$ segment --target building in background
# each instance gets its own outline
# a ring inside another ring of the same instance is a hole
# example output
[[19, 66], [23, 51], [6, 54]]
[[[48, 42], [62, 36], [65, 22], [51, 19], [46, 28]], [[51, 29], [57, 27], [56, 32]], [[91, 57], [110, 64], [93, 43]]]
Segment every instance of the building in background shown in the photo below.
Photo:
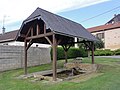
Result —
[[97, 37], [103, 41], [104, 43], [104, 47], [105, 49], [109, 49], [113, 50], [120, 49], [120, 14], [116, 15], [113, 15], [115, 16], [104, 25], [102, 25], [94, 27], [88, 28], [87, 30], [92, 33], [95, 37]]
[[[24, 42], [22, 42], [16, 41], [16, 37], [18, 33], [19, 30], [13, 30], [15, 31], [6, 32], [1, 34], [0, 37], [0, 45], [4, 45], [17, 46], [24, 46]], [[39, 47], [48, 48], [51, 46], [49, 45], [41, 44], [35, 43], [31, 46], [34, 47]]]

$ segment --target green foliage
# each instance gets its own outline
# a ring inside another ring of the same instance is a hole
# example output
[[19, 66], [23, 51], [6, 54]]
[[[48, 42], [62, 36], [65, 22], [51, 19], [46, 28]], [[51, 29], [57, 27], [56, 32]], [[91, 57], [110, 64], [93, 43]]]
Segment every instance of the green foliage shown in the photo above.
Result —
[[120, 55], [120, 49], [118, 49], [114, 51], [115, 56], [116, 55]]
[[69, 49], [68, 54], [68, 58], [75, 58], [81, 56], [80, 54], [82, 53], [80, 52], [79, 48], [73, 48], [73, 47]]
[[[82, 48], [81, 49], [72, 47], [68, 50], [67, 54], [69, 59], [70, 58], [82, 57], [86, 57], [87, 56], [87, 52]], [[65, 58], [64, 53], [64, 51], [62, 47], [57, 47], [57, 59], [59, 60], [60, 59], [64, 59]], [[51, 58], [52, 56], [52, 48], [51, 50]]]
[[112, 51], [110, 49], [107, 49], [103, 50], [95, 50], [94, 56], [95, 55], [96, 56], [107, 56], [116, 55], [120, 55], [120, 49], [119, 49]]
[[96, 50], [94, 54], [96, 56], [109, 56], [113, 55], [113, 52], [111, 50], [107, 49], [105, 50]]
[[57, 50], [57, 59], [59, 60], [60, 59], [64, 59], [64, 51], [62, 47], [58, 47]]
[[[60, 59], [64, 59], [64, 51], [62, 47], [57, 47], [57, 59], [59, 60]], [[53, 53], [53, 49], [51, 47], [51, 60], [54, 58], [52, 57], [53, 55], [52, 51]]]
[[[110, 58], [109, 59], [103, 58], [95, 58], [95, 62], [96, 64], [100, 64], [99, 68], [98, 66], [98, 71], [94, 73], [89, 73], [91, 74], [86, 75], [81, 79], [82, 78], [77, 78], [77, 81], [63, 81], [58, 83], [50, 82], [46, 82], [42, 81], [32, 82], [32, 81], [28, 79], [30, 78], [26, 79], [17, 79], [16, 77], [22, 74], [23, 74], [23, 69], [14, 70], [3, 72], [0, 73], [0, 90], [120, 90], [120, 63], [119, 65], [120, 59], [116, 59]], [[45, 70], [52, 69], [52, 63], [44, 65], [42, 65], [34, 67], [30, 67], [29, 70], [30, 72], [41, 71]], [[60, 60], [57, 62], [58, 66], [62, 66], [64, 62], [64, 60]], [[89, 62], [87, 63], [91, 63], [91, 61], [86, 58], [83, 59], [84, 63]], [[88, 77], [90, 79], [85, 79]], [[79, 76], [82, 77], [82, 76], [83, 75]], [[98, 74], [100, 75], [95, 75]]]
[[98, 41], [94, 43], [95, 47], [95, 49], [99, 49], [104, 48], [104, 42], [100, 39], [98, 38], [99, 41]]

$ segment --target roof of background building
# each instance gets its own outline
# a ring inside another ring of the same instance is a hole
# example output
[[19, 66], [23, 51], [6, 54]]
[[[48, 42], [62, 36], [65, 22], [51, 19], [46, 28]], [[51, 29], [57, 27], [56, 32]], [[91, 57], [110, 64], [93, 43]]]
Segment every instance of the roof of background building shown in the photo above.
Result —
[[0, 35], [0, 43], [3, 42], [15, 41], [17, 35], [19, 30], [15, 30], [13, 31], [7, 32], [3, 34]]
[[90, 28], [86, 29], [90, 32], [98, 32], [104, 30], [109, 30], [115, 28], [120, 28], [120, 22], [115, 22], [117, 23], [111, 24], [102, 25]]
[[110, 24], [118, 22], [120, 22], [120, 14], [116, 15], [116, 13], [113, 18], [106, 23], [106, 24]]

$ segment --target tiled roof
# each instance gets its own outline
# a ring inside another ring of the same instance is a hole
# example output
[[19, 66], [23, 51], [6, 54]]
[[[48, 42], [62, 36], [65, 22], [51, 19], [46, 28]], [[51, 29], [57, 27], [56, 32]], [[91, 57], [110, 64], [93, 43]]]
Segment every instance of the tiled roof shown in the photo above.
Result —
[[90, 32], [96, 32], [104, 30], [109, 30], [115, 28], [119, 28], [120, 26], [120, 22], [116, 22], [118, 23], [110, 24], [102, 25], [90, 28], [86, 29]]
[[0, 43], [5, 42], [14, 41], [15, 40], [19, 30], [15, 30], [13, 31], [7, 32], [3, 34], [0, 35]]
[[47, 30], [48, 29], [50, 28], [51, 30], [52, 31], [56, 34], [62, 35], [66, 36], [75, 37], [86, 39], [90, 41], [96, 41], [97, 39], [90, 33], [80, 24], [73, 21], [72, 21], [60, 16], [47, 11], [40, 8], [38, 8], [25, 20], [24, 21], [22, 25], [20, 30], [20, 34], [26, 34], [27, 30], [29, 29], [30, 25], [27, 25], [33, 22], [31, 21], [35, 21], [37, 18], [39, 23], [40, 18], [41, 19], [45, 22]]
[[107, 24], [118, 22], [120, 22], [120, 14], [116, 15], [116, 13], [113, 18], [106, 23]]

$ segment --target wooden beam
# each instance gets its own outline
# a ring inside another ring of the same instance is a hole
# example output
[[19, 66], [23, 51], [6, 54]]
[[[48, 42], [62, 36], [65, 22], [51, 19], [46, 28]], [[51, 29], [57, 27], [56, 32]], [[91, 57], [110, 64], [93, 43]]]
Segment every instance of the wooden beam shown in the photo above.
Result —
[[67, 56], [67, 51], [64, 50], [65, 58], [65, 63], [68, 63]]
[[70, 45], [62, 45], [63, 49], [64, 49], [65, 59], [65, 63], [67, 63], [68, 62], [67, 57], [67, 53], [69, 49], [72, 45], [73, 44], [68, 44]]
[[33, 36], [33, 27], [31, 30], [31, 36]]
[[31, 39], [28, 44], [26, 48], [27, 51], [32, 44], [33, 44], [33, 40]]
[[24, 62], [25, 60], [24, 65], [24, 73], [26, 76], [27, 72], [27, 49], [26, 51], [27, 44], [27, 40], [25, 38], [24, 43], [24, 60], [25, 58]]
[[54, 34], [53, 32], [48, 32], [50, 33], [42, 34], [38, 35], [25, 38], [27, 39], [27, 40], [40, 38], [43, 37], [50, 36]]
[[30, 32], [33, 27], [30, 27], [26, 35], [27, 38], [28, 36], [30, 33]]
[[94, 43], [92, 41], [92, 64], [94, 64]]
[[72, 45], [71, 43], [67, 48], [67, 52], [69, 49]]
[[52, 47], [53, 45], [49, 38], [47, 37], [45, 37], [50, 44]]
[[59, 45], [62, 40], [60, 38], [57, 42], [57, 45]]
[[44, 34], [46, 34], [46, 24], [44, 22]]
[[57, 44], [55, 36], [55, 34], [53, 34], [53, 47], [52, 45], [53, 49], [53, 80], [56, 81], [57, 79], [56, 80], [57, 76], [57, 70], [56, 66], [57, 62]]
[[87, 48], [88, 47], [92, 52], [92, 43], [90, 42], [84, 42], [84, 43], [86, 47]]
[[39, 35], [40, 33], [40, 29], [38, 24], [37, 23], [36, 35]]

